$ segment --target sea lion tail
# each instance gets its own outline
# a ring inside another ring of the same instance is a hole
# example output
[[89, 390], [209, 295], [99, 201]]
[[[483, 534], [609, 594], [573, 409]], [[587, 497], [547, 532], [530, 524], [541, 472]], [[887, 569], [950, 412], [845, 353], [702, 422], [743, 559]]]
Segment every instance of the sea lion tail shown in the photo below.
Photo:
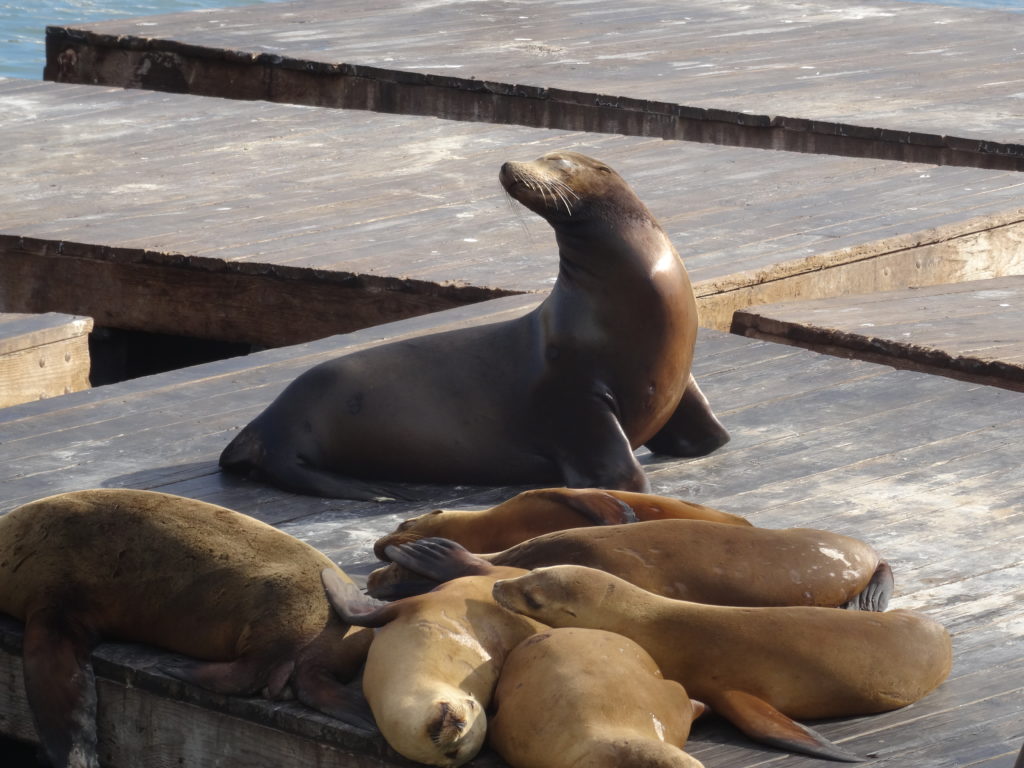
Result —
[[779, 711], [769, 703], [751, 694], [736, 690], [719, 692], [711, 703], [712, 710], [728, 720], [752, 740], [788, 751], [801, 753], [824, 759], [846, 762], [861, 762], [865, 759], [840, 747], [815, 730], [796, 722]]

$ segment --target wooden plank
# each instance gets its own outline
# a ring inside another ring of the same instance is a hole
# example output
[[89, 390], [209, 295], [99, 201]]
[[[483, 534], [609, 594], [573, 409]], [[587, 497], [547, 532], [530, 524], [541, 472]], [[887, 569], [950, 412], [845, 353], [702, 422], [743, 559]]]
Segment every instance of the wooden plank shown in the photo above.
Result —
[[734, 315], [733, 331], [743, 335], [791, 344], [833, 354], [869, 360], [1024, 391], [1024, 278], [1017, 276], [815, 301], [783, 302], [740, 311]]
[[781, 153], [626, 137], [224, 100], [202, 101], [173, 94], [0, 80], [0, 161], [7, 172], [0, 198], [5, 213], [0, 239], [0, 307], [7, 311], [61, 311], [92, 316], [99, 325], [272, 345], [294, 343], [510, 293], [548, 291], [558, 265], [550, 228], [537, 216], [511, 208], [495, 177], [502, 162], [567, 147], [603, 158], [621, 171], [665, 226], [691, 271], [704, 325], [726, 328], [736, 307], [803, 296], [826, 296], [1023, 273], [1024, 212], [1019, 208], [1024, 179], [1017, 173]]
[[[944, 767], [972, 763], [994, 768], [1024, 736], [1024, 564], [1018, 543], [1024, 532], [1024, 486], [1019, 458], [1024, 448], [1024, 394], [851, 360], [713, 331], [701, 331], [695, 372], [733, 436], [732, 442], [709, 457], [686, 462], [641, 455], [656, 490], [746, 514], [758, 525], [823, 527], [869, 540], [893, 565], [897, 576], [894, 606], [917, 608], [942, 621], [953, 633], [955, 666], [949, 682], [913, 707], [877, 716], [834, 720], [815, 727], [869, 758], [865, 765]], [[359, 581], [376, 565], [369, 546], [400, 519], [441, 505], [485, 506], [500, 501], [521, 488], [416, 485], [423, 500], [390, 505], [299, 497], [218, 473], [215, 458], [234, 430], [258, 412], [293, 375], [322, 359], [384, 340], [527, 311], [536, 298], [518, 296], [302, 345], [201, 366], [18, 407], [0, 413], [0, 511], [43, 495], [89, 486], [157, 488], [231, 506], [268, 521], [325, 551]], [[108, 645], [96, 656], [117, 727], [111, 738], [138, 727], [158, 741], [182, 726], [197, 732], [181, 749], [197, 748], [212, 732], [231, 742], [241, 733], [253, 749], [275, 756], [284, 748], [331, 765], [335, 750], [349, 749], [362, 760], [378, 754], [373, 742], [345, 742], [351, 733], [295, 705], [271, 706], [257, 700], [204, 699], [198, 691], [167, 687], [132, 648]], [[689, 750], [710, 768], [750, 768], [774, 763], [811, 768], [818, 762], [751, 745], [731, 728], [714, 720], [696, 725]], [[0, 733], [23, 733], [24, 705], [2, 703], [16, 676], [18, 632], [0, 629]], [[150, 713], [169, 724], [139, 724]]]
[[488, 0], [468, 6], [454, 0], [417, 4], [385, 0], [370, 8], [353, 0], [307, 0], [209, 12], [48, 28], [46, 78], [247, 99], [260, 99], [561, 128], [716, 142], [742, 146], [1020, 169], [1024, 151], [1014, 110], [1005, 107], [1019, 97], [1020, 83], [1016, 67], [1018, 14], [915, 3], [862, 2], [852, 7], [838, 0], [816, 0], [796, 6], [784, 0], [750, 3], [697, 0], [682, 6], [670, 0], [611, 6], [601, 0], [581, 0], [566, 4]]
[[78, 391], [89, 388], [90, 360], [88, 337], [94, 322], [88, 317], [74, 317], [53, 313], [34, 315], [11, 313], [0, 313], [0, 408]]

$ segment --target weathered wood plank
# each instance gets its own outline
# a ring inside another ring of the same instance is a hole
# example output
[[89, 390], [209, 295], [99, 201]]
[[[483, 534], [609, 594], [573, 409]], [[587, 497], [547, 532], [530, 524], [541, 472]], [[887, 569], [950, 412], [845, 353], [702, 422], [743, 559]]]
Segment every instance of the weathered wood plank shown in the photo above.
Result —
[[451, 0], [419, 5], [390, 0], [368, 7], [352, 0], [308, 0], [190, 14], [49, 28], [46, 78], [250, 99], [261, 99], [565, 128], [898, 159], [1019, 167], [1024, 150], [1011, 104], [1021, 87], [1015, 66], [1019, 15], [909, 3], [866, 2], [853, 7], [836, 0], [818, 0], [798, 6], [779, 0], [755, 4], [702, 0], [681, 6], [669, 0], [612, 6], [598, 0], [581, 0], [572, 4], [490, 0], [469, 5]]
[[53, 313], [35, 315], [0, 313], [0, 408], [78, 391], [89, 388], [90, 360], [88, 337], [94, 322], [88, 317], [74, 317]]
[[[948, 683], [912, 708], [873, 717], [845, 719], [819, 724], [825, 733], [870, 758], [866, 765], [944, 767], [973, 762], [993, 768], [1024, 735], [1024, 566], [1018, 541], [1024, 533], [1024, 493], [1019, 458], [1024, 449], [1024, 394], [834, 357], [723, 333], [701, 331], [696, 372], [734, 440], [714, 455], [694, 461], [669, 461], [644, 453], [642, 458], [657, 492], [679, 495], [748, 515], [758, 525], [823, 527], [868, 539], [894, 565], [897, 589], [894, 606], [919, 608], [949, 626], [954, 638], [955, 667]], [[215, 457], [236, 428], [261, 409], [293, 375], [320, 360], [360, 346], [413, 333], [526, 311], [537, 299], [519, 296], [289, 348], [278, 349], [67, 396], [62, 404], [43, 401], [0, 412], [0, 510], [34, 497], [91, 485], [157, 488], [225, 504], [269, 521], [323, 550], [360, 580], [375, 566], [370, 543], [402, 518], [439, 505], [491, 505], [520, 489], [417, 485], [422, 501], [385, 505], [298, 497], [218, 473]], [[340, 731], [296, 706], [272, 707], [254, 700], [202, 701], [200, 692], [147, 687], [145, 667], [136, 672], [137, 657], [119, 646], [103, 646], [104, 672], [130, 713], [159, 713], [171, 725], [194, 723], [202, 739], [233, 717], [254, 725], [225, 732], [247, 734], [256, 748], [267, 738], [266, 754], [278, 754], [281, 733], [300, 739], [295, 752], [332, 760], [335, 747], [374, 756], [373, 744], [336, 747]], [[750, 745], [729, 726], [712, 721], [696, 726], [690, 748], [710, 768], [750, 768], [774, 763], [810, 768], [817, 763]], [[13, 679], [16, 656], [0, 654], [0, 680]], [[0, 708], [0, 732], [17, 732], [17, 718]], [[121, 691], [116, 680], [129, 680], [143, 692]], [[180, 699], [201, 712], [179, 711]], [[124, 720], [112, 738], [135, 722]]]
[[1020, 390], [1024, 388], [1024, 278], [1017, 276], [813, 301], [784, 302], [740, 311], [734, 315], [732, 332], [836, 354]]
[[726, 328], [736, 307], [800, 296], [828, 296], [1024, 272], [1024, 214], [1020, 210], [1020, 174], [664, 142], [644, 138], [578, 133], [262, 103], [194, 99], [173, 94], [0, 80], [0, 160], [6, 171], [0, 202], [6, 214], [0, 232], [0, 307], [8, 311], [61, 311], [92, 316], [101, 325], [274, 345], [298, 342], [508, 293], [546, 291], [556, 276], [557, 255], [549, 227], [536, 216], [510, 207], [495, 177], [502, 162], [565, 147], [597, 155], [619, 169], [663, 223], [689, 266], [705, 325]]

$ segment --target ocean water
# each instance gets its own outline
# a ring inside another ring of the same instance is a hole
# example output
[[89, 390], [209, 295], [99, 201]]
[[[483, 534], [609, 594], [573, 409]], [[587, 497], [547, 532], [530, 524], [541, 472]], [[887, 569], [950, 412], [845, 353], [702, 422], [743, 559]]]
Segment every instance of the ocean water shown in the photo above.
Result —
[[276, 0], [16, 0], [10, 2], [0, 1], [0, 77], [12, 77], [41, 80], [45, 59], [45, 26], [118, 18], [127, 18], [247, 5]]
[[[11, 2], [0, 1], [0, 77], [15, 77], [41, 80], [45, 57], [44, 42], [45, 26], [123, 17], [133, 17], [182, 12], [200, 9], [237, 6], [280, 0], [15, 0]], [[1024, 0], [942, 0], [933, 4], [1024, 12]], [[910, 0], [914, 2], [928, 2], [928, 0]]]

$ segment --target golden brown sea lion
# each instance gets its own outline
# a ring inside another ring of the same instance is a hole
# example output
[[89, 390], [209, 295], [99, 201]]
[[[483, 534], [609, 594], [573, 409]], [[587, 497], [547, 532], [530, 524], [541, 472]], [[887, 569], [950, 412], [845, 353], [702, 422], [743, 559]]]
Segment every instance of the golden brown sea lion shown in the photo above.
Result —
[[558, 277], [550, 293], [536, 309], [521, 318], [384, 344], [320, 364], [297, 378], [223, 450], [220, 466], [298, 493], [349, 498], [385, 498], [398, 494], [393, 487], [364, 481], [412, 481], [501, 485], [558, 481], [574, 487], [602, 487], [646, 492], [650, 485], [632, 450], [642, 445], [674, 457], [704, 455], [729, 440], [690, 373], [697, 322], [696, 304], [687, 272], [666, 233], [624, 180], [602, 162], [574, 152], [553, 152], [532, 162], [503, 164], [499, 179], [509, 195], [544, 218], [554, 228], [560, 256]]
[[656, 495], [613, 490], [551, 488], [525, 491], [492, 508], [475, 510], [436, 510], [402, 522], [394, 531], [377, 540], [373, 551], [380, 560], [387, 560], [386, 547], [422, 538], [445, 538], [457, 542], [472, 553], [492, 553], [507, 549], [526, 540], [546, 533], [583, 526], [620, 524], [659, 519], [699, 519], [738, 525], [751, 525], [745, 518], [691, 502]]
[[666, 678], [681, 682], [691, 696], [707, 704], [754, 740], [831, 759], [857, 761], [857, 757], [790, 719], [841, 717], [881, 712], [905, 706], [927, 695], [947, 677], [951, 664], [951, 640], [943, 626], [916, 612], [901, 610], [880, 613], [805, 607], [749, 608], [711, 606], [660, 597], [597, 569], [566, 565], [539, 569], [523, 576], [494, 583], [494, 597], [500, 605], [555, 627], [575, 626], [603, 629], [630, 637], [651, 654]]
[[627, 637], [600, 630], [573, 628], [549, 629], [523, 641], [510, 653], [503, 666], [494, 698], [494, 711], [488, 723], [488, 743], [514, 768], [701, 768], [701, 763], [682, 751], [693, 720], [704, 707], [692, 704], [681, 684], [664, 679], [648, 653]]
[[[468, 554], [462, 561], [443, 552], [443, 566], [452, 580], [425, 594], [390, 603], [379, 603], [363, 596], [353, 584], [340, 578], [332, 569], [324, 571], [324, 582], [331, 604], [348, 624], [378, 628], [363, 673], [363, 690], [378, 725], [389, 745], [404, 757], [429, 765], [458, 766], [473, 758], [485, 742], [486, 715], [502, 665], [508, 653], [525, 638], [543, 628], [535, 622], [497, 606], [490, 595], [494, 581], [523, 574], [521, 569], [495, 567]], [[399, 560], [426, 569], [434, 555], [429, 541], [411, 542], [394, 555]]]
[[[767, 529], [694, 520], [657, 520], [629, 524], [570, 529], [540, 536], [499, 553], [481, 556], [496, 565], [529, 569], [558, 564], [580, 564], [603, 569], [655, 593], [674, 598], [713, 604], [759, 606], [804, 605], [884, 610], [893, 588], [892, 570], [867, 543], [843, 535], [810, 529]], [[371, 573], [368, 582], [369, 592], [378, 598], [390, 598], [428, 589], [436, 582], [394, 563]]]
[[23, 661], [26, 692], [40, 740], [54, 767], [96, 768], [95, 686], [89, 655], [102, 639], [138, 641], [201, 659], [166, 663], [165, 672], [223, 694], [248, 695], [265, 689], [275, 699], [289, 686], [305, 704], [363, 727], [372, 726], [361, 700], [339, 682], [355, 675], [371, 640], [367, 631], [344, 637], [348, 628], [329, 608], [321, 582], [321, 571], [328, 569], [342, 582], [349, 577], [314, 548], [243, 514], [199, 501], [155, 492], [131, 490], [90, 490], [61, 494], [26, 504], [0, 517], [0, 611], [25, 622]]

